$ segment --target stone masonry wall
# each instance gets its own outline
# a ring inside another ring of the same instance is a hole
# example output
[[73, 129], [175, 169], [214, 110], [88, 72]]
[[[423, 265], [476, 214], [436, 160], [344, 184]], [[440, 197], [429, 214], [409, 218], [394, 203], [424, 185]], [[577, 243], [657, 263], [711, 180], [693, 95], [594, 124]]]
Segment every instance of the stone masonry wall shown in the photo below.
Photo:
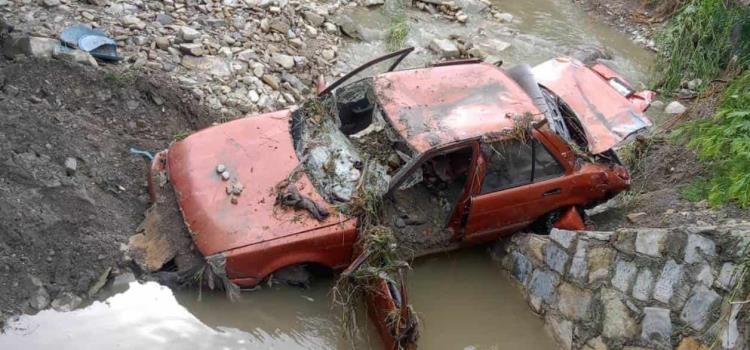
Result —
[[[750, 350], [750, 304], [729, 303], [749, 299], [747, 284], [749, 278], [747, 247], [750, 242], [750, 223], [719, 227], [693, 227], [678, 229], [653, 229], [619, 230], [615, 232], [582, 232], [553, 230], [549, 236], [520, 233], [497, 245], [494, 254], [520, 285], [532, 309], [543, 316], [549, 329], [564, 349], [701, 349], [705, 348]], [[738, 283], [743, 272], [748, 274], [742, 282]]]

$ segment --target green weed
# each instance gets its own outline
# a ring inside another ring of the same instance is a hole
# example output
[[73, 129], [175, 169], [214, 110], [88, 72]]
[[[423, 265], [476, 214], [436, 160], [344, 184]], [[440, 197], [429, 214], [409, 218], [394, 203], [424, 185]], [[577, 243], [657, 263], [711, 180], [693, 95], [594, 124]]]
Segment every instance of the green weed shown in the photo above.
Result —
[[178, 132], [173, 135], [173, 140], [176, 141], [180, 141], [184, 139], [188, 136], [189, 136], [191, 132], [188, 130], [184, 130]]
[[387, 46], [390, 51], [395, 51], [402, 48], [405, 42], [407, 36], [410, 29], [408, 24], [404, 15], [398, 15], [392, 19], [389, 29], [387, 39]]

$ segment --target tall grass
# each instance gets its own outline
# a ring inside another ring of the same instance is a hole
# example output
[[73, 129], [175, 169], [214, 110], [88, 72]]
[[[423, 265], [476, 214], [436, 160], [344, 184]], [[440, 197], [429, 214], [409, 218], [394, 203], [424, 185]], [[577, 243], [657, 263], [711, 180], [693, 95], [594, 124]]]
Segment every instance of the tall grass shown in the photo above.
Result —
[[690, 0], [670, 22], [658, 39], [662, 51], [658, 55], [655, 67], [661, 78], [659, 84], [664, 93], [671, 94], [683, 81], [699, 78], [705, 83], [719, 76], [733, 62], [744, 62], [750, 57], [750, 7], [741, 5], [734, 0]]
[[724, 89], [716, 114], [711, 118], [686, 124], [678, 130], [679, 134], [687, 136], [688, 141], [687, 145], [697, 151], [700, 160], [705, 161], [712, 176], [708, 180], [695, 183], [688, 187], [688, 197], [706, 195], [710, 203], [715, 205], [733, 201], [742, 207], [750, 207], [750, 69], [746, 71], [735, 79]]

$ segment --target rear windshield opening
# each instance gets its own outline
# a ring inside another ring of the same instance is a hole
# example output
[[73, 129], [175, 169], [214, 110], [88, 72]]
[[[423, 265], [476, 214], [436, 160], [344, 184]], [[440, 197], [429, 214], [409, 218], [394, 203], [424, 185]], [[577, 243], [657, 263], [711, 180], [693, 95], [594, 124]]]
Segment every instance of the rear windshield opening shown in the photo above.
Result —
[[336, 106], [338, 113], [339, 129], [347, 136], [357, 133], [367, 128], [373, 121], [373, 113], [376, 105], [373, 98], [370, 83], [369, 85], [365, 79], [340, 89], [336, 93]]

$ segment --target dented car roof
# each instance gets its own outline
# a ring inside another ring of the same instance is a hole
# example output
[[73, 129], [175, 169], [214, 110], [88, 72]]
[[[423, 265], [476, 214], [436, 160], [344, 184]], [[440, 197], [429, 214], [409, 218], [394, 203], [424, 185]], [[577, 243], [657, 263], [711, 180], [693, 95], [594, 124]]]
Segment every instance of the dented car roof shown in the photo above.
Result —
[[512, 128], [514, 122], [511, 116], [519, 116], [528, 113], [532, 114], [535, 120], [543, 120], [544, 116], [521, 87], [502, 70], [493, 65], [484, 63], [472, 63], [390, 72], [378, 76], [374, 78], [375, 92], [382, 108], [395, 129], [410, 145], [415, 151], [422, 153], [438, 145], [498, 132]]

